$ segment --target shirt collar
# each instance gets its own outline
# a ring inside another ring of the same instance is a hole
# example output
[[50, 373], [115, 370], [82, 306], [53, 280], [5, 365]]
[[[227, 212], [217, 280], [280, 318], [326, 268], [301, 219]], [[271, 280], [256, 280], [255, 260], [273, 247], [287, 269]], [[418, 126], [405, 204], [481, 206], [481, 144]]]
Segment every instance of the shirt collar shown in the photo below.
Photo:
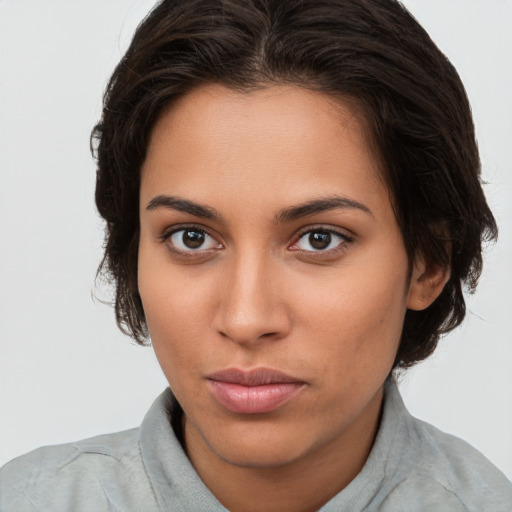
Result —
[[[179, 405], [168, 387], [155, 401], [146, 415], [140, 428], [139, 443], [144, 464], [159, 506], [163, 510], [192, 510], [199, 512], [226, 511], [202, 481], [191, 464], [172, 427], [172, 415], [179, 411]], [[363, 510], [379, 494], [386, 496], [395, 485], [406, 476], [406, 469], [400, 464], [407, 442], [408, 431], [407, 424], [411, 417], [406, 409], [395, 381], [390, 376], [385, 384], [385, 395], [381, 423], [371, 452], [362, 470], [350, 484], [321, 508], [322, 512], [331, 512], [342, 510]]]

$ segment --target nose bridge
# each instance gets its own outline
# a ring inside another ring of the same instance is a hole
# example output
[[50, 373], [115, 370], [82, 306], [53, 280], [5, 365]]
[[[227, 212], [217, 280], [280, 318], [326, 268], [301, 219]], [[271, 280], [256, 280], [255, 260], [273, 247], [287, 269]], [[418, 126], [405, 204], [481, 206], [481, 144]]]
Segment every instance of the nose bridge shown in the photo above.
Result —
[[238, 343], [252, 343], [264, 337], [280, 338], [288, 332], [289, 326], [289, 319], [279, 291], [279, 269], [277, 263], [270, 257], [262, 252], [255, 249], [250, 249], [236, 255], [230, 263], [226, 262], [225, 282], [221, 284], [222, 288], [220, 302], [216, 317], [216, 327], [219, 332]]

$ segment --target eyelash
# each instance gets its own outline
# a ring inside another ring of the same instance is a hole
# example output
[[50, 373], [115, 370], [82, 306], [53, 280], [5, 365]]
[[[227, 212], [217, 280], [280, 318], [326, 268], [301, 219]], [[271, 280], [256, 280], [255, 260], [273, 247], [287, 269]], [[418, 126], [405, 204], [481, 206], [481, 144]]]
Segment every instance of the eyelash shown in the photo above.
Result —
[[324, 233], [336, 236], [342, 240], [333, 248], [325, 250], [308, 250], [294, 249], [295, 251], [299, 251], [307, 256], [320, 258], [326, 255], [337, 255], [347, 250], [349, 245], [354, 242], [354, 238], [351, 236], [343, 232], [321, 226], [314, 227], [309, 227], [305, 228], [298, 233], [295, 239], [296, 241], [292, 244], [292, 248], [298, 244], [299, 242], [305, 235], [315, 233]]
[[[169, 242], [174, 234], [181, 232], [194, 232], [199, 233], [214, 240], [217, 239], [208, 233], [208, 231], [201, 227], [191, 224], [186, 224], [188, 225], [175, 226], [171, 229], [167, 231], [160, 237], [163, 244], [166, 244], [167, 249], [172, 253], [184, 258], [196, 258], [205, 255], [205, 252], [211, 252], [211, 249], [205, 250], [198, 249], [197, 251], [191, 250], [188, 251], [179, 249]], [[221, 247], [214, 248], [214, 250], [221, 248], [222, 244], [218, 243]]]
[[[293, 240], [295, 240], [288, 248], [313, 258], [320, 258], [326, 255], [333, 255], [338, 254], [347, 250], [349, 245], [354, 242], [353, 237], [345, 233], [333, 229], [320, 226], [310, 226], [300, 231]], [[174, 245], [168, 242], [175, 233], [190, 231], [199, 233], [214, 240], [216, 240], [205, 228], [191, 224], [184, 225], [175, 226], [160, 237], [162, 242], [165, 243], [169, 251], [181, 257], [190, 258], [204, 257], [207, 254], [222, 248], [222, 244], [218, 242], [218, 247], [211, 249], [185, 250], [179, 249]], [[302, 250], [296, 246], [304, 236], [313, 233], [326, 233], [338, 237], [342, 240], [333, 248], [325, 250], [320, 249], [316, 250]]]

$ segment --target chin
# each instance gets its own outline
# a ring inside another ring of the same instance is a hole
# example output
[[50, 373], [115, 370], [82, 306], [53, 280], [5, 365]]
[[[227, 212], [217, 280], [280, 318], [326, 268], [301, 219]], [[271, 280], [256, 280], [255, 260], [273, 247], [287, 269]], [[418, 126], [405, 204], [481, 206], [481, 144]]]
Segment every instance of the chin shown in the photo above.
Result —
[[255, 449], [248, 448], [237, 451], [231, 449], [224, 451], [216, 451], [217, 456], [225, 462], [233, 466], [244, 468], [261, 469], [275, 469], [280, 468], [292, 463], [302, 456], [298, 453], [283, 453], [280, 447], [273, 446], [264, 450], [259, 447]]
[[289, 430], [279, 433], [275, 427], [265, 426], [263, 422], [256, 422], [251, 428], [235, 429], [220, 429], [216, 432], [222, 432], [223, 436], [219, 438], [217, 433], [209, 439], [203, 436], [211, 451], [215, 453], [221, 460], [234, 466], [250, 468], [277, 468], [287, 465], [304, 456], [307, 451], [308, 441], [298, 439]]

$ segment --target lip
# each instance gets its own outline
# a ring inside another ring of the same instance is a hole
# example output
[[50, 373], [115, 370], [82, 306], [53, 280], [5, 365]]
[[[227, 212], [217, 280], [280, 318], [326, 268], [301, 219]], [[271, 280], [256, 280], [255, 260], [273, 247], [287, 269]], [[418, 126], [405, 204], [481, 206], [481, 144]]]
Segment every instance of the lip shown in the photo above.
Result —
[[293, 399], [304, 387], [306, 383], [301, 380], [274, 369], [258, 368], [246, 371], [234, 368], [229, 368], [207, 376], [210, 389], [214, 397], [220, 404], [231, 412], [247, 414], [263, 413], [273, 411]]

